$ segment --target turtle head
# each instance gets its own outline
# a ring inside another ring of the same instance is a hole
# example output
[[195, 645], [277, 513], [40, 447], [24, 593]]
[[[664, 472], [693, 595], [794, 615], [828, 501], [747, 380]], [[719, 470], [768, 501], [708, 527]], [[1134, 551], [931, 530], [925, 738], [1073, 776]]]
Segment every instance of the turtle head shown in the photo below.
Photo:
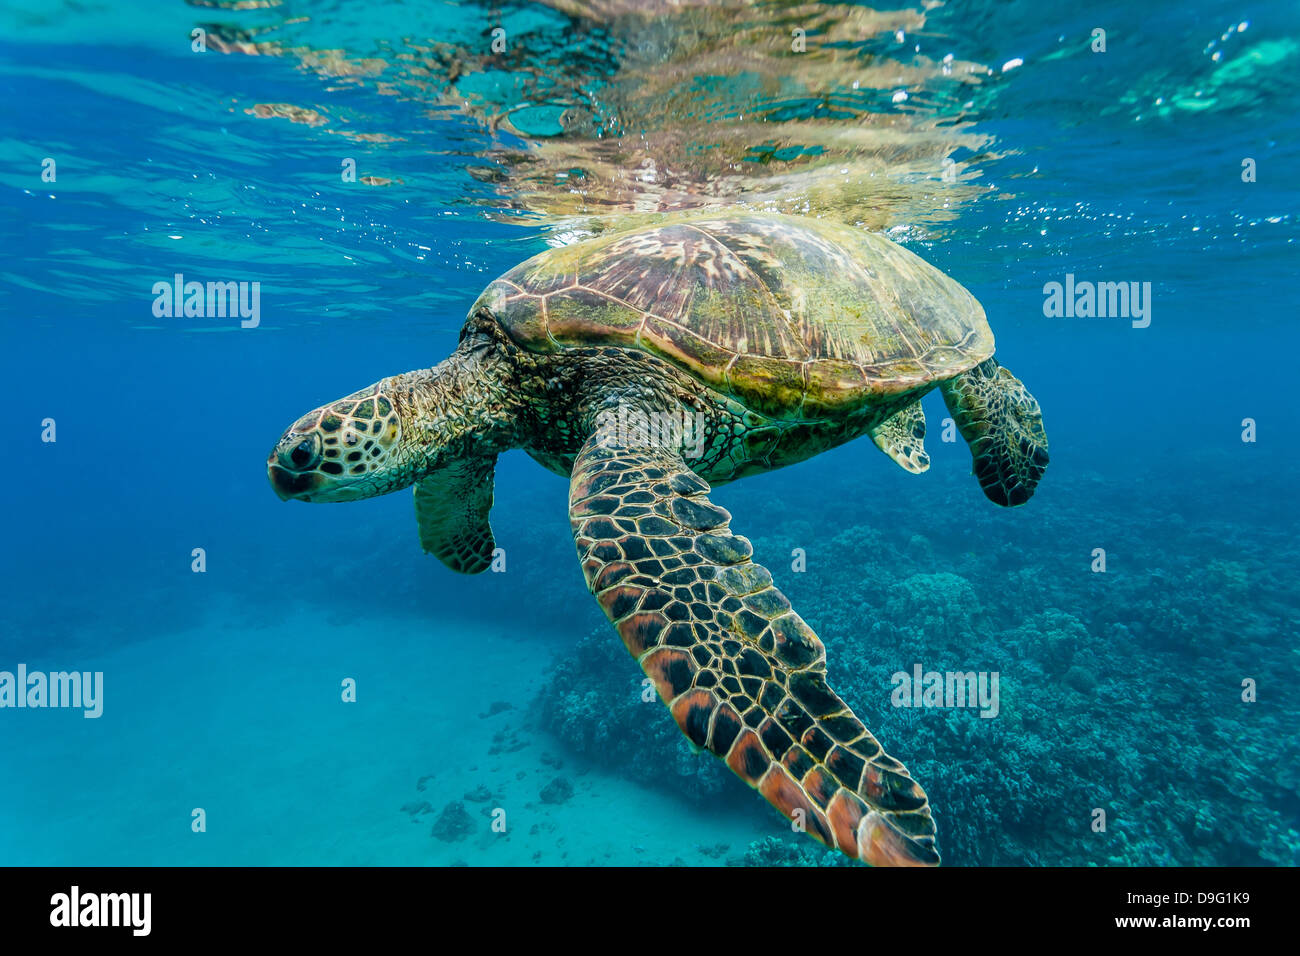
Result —
[[517, 402], [498, 357], [481, 342], [469, 340], [440, 365], [393, 376], [304, 415], [282, 435], [267, 459], [270, 484], [281, 499], [317, 502], [351, 501], [399, 491], [460, 460], [491, 455], [514, 445]]
[[284, 433], [267, 459], [268, 477], [279, 498], [318, 502], [351, 501], [391, 492], [412, 484], [416, 480], [421, 463], [402, 440], [404, 433], [401, 410], [387, 386], [394, 380], [388, 379], [306, 414]]

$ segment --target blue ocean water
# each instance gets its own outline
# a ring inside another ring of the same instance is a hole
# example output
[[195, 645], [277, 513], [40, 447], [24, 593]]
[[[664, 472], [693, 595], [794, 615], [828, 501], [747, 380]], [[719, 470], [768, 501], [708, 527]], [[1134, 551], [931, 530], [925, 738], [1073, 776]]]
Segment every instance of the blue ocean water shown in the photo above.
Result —
[[[1033, 501], [1004, 512], [980, 494], [965, 446], [942, 441], [940, 396], [928, 396], [930, 472], [908, 476], [864, 440], [713, 492], [827, 648], [831, 683], [928, 791], [946, 864], [1293, 865], [1300, 861], [1297, 450], [1294, 432], [1300, 124], [1300, 11], [1292, 3], [953, 3], [933, 9], [844, 5], [463, 4], [223, 3], [140, 0], [113, 6], [0, 2], [3, 354], [12, 453], [1, 473], [9, 512], [0, 559], [0, 670], [102, 672], [102, 711], [0, 708], [0, 864], [836, 864], [710, 757], [693, 755], [584, 587], [567, 524], [567, 483], [515, 451], [499, 463], [493, 525], [507, 571], [458, 577], [420, 550], [408, 492], [345, 505], [281, 504], [266, 482], [265, 457], [282, 430], [304, 411], [394, 373], [433, 365], [453, 350], [465, 311], [487, 282], [527, 256], [632, 217], [697, 206], [810, 213], [884, 232], [966, 285], [984, 304], [1004, 362], [1043, 406], [1053, 461]], [[891, 674], [923, 670], [999, 673], [1000, 713], [893, 707]], [[260, 283], [258, 318], [157, 316], [155, 285], [185, 280]], [[1149, 290], [1145, 317], [1048, 316], [1045, 285], [1129, 281]]]

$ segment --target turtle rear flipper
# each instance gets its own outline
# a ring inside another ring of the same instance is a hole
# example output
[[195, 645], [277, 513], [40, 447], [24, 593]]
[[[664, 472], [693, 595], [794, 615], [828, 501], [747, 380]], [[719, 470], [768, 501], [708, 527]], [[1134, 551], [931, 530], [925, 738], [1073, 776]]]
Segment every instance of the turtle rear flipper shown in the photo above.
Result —
[[1049, 462], [1048, 445], [1039, 404], [1016, 377], [990, 358], [968, 371], [942, 383], [940, 387], [946, 404], [973, 455], [973, 471], [987, 497], [997, 504], [1008, 507], [1023, 504], [1031, 497]]
[[495, 455], [473, 457], [457, 460], [429, 474], [415, 485], [414, 499], [421, 544], [424, 550], [435, 555], [448, 567], [455, 571], [468, 574], [480, 573], [490, 566], [495, 546], [489, 520], [489, 513], [493, 503]]
[[770, 572], [750, 560], [751, 544], [728, 530], [730, 514], [708, 501], [709, 485], [692, 472], [676, 449], [620, 447], [612, 426], [592, 434], [578, 454], [571, 477], [570, 518], [581, 564], [590, 589], [690, 741], [724, 759], [730, 768], [784, 814], [826, 845], [874, 865], [933, 865], [939, 863], [928, 799], [900, 762], [890, 757], [827, 684], [824, 646], [772, 582]]
[[916, 474], [924, 473], [930, 467], [930, 459], [924, 448], [924, 437], [926, 429], [926, 420], [920, 402], [916, 401], [902, 409], [869, 432], [875, 445], [907, 471]]

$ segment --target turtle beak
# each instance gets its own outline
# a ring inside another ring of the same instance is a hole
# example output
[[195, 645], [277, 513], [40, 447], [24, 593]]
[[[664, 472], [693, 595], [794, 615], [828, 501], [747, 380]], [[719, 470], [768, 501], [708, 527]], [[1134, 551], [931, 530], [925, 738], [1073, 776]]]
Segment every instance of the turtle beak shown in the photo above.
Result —
[[268, 457], [268, 476], [275, 492], [283, 500], [294, 498], [310, 501], [310, 494], [318, 488], [322, 481], [322, 477], [315, 467], [321, 462], [321, 441], [319, 435], [310, 431], [304, 434], [291, 429], [279, 441]]
[[286, 501], [293, 499], [310, 500], [309, 495], [320, 484], [320, 476], [314, 472], [298, 473], [291, 471], [272, 460], [268, 465], [268, 476], [274, 491], [281, 500]]

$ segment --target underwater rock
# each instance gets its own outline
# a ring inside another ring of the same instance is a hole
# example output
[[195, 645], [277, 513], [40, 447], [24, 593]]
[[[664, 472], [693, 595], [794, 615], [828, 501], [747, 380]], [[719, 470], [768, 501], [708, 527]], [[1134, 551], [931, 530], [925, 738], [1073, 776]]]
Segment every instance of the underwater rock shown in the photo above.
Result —
[[920, 534], [913, 534], [909, 539], [907, 546], [908, 556], [923, 566], [934, 566], [934, 554], [932, 545], [926, 537]]
[[543, 803], [555, 805], [565, 803], [573, 796], [574, 790], [573, 785], [565, 778], [557, 777], [542, 789], [539, 796]]
[[505, 729], [501, 729], [493, 737], [493, 742], [488, 750], [488, 755], [510, 754], [523, 749], [528, 746], [528, 742], [522, 739], [518, 732]]
[[903, 580], [890, 591], [885, 610], [889, 616], [905, 622], [922, 633], [952, 638], [971, 633], [975, 628], [975, 620], [982, 609], [970, 581], [949, 571], [929, 574], [915, 574]]
[[1064, 678], [1064, 684], [1084, 694], [1089, 695], [1095, 692], [1098, 682], [1094, 674], [1085, 668], [1077, 665], [1069, 668]]
[[492, 793], [486, 786], [480, 785], [474, 790], [464, 794], [463, 799], [470, 802], [483, 803], [492, 799]]
[[414, 822], [419, 815], [433, 812], [433, 807], [426, 801], [419, 801], [406, 803], [400, 808], [401, 812], [409, 814]]
[[489, 705], [487, 710], [479, 715], [480, 719], [485, 719], [510, 710], [514, 709], [511, 703], [503, 701], [496, 701]]
[[1238, 562], [1216, 559], [1209, 562], [1205, 571], [1204, 578], [1207, 589], [1217, 593], [1226, 593], [1236, 597], [1241, 595], [1250, 587], [1250, 578], [1246, 566]]
[[1074, 616], [1054, 608], [1027, 618], [1015, 631], [1007, 633], [1007, 641], [1016, 645], [1019, 649], [1021, 656], [1040, 661], [1048, 673], [1064, 673], [1072, 662], [1076, 650], [1087, 649], [1094, 643], [1085, 625]]
[[445, 842], [453, 842], [465, 839], [474, 829], [474, 823], [461, 801], [452, 801], [446, 805], [433, 825], [431, 835], [435, 838]]

